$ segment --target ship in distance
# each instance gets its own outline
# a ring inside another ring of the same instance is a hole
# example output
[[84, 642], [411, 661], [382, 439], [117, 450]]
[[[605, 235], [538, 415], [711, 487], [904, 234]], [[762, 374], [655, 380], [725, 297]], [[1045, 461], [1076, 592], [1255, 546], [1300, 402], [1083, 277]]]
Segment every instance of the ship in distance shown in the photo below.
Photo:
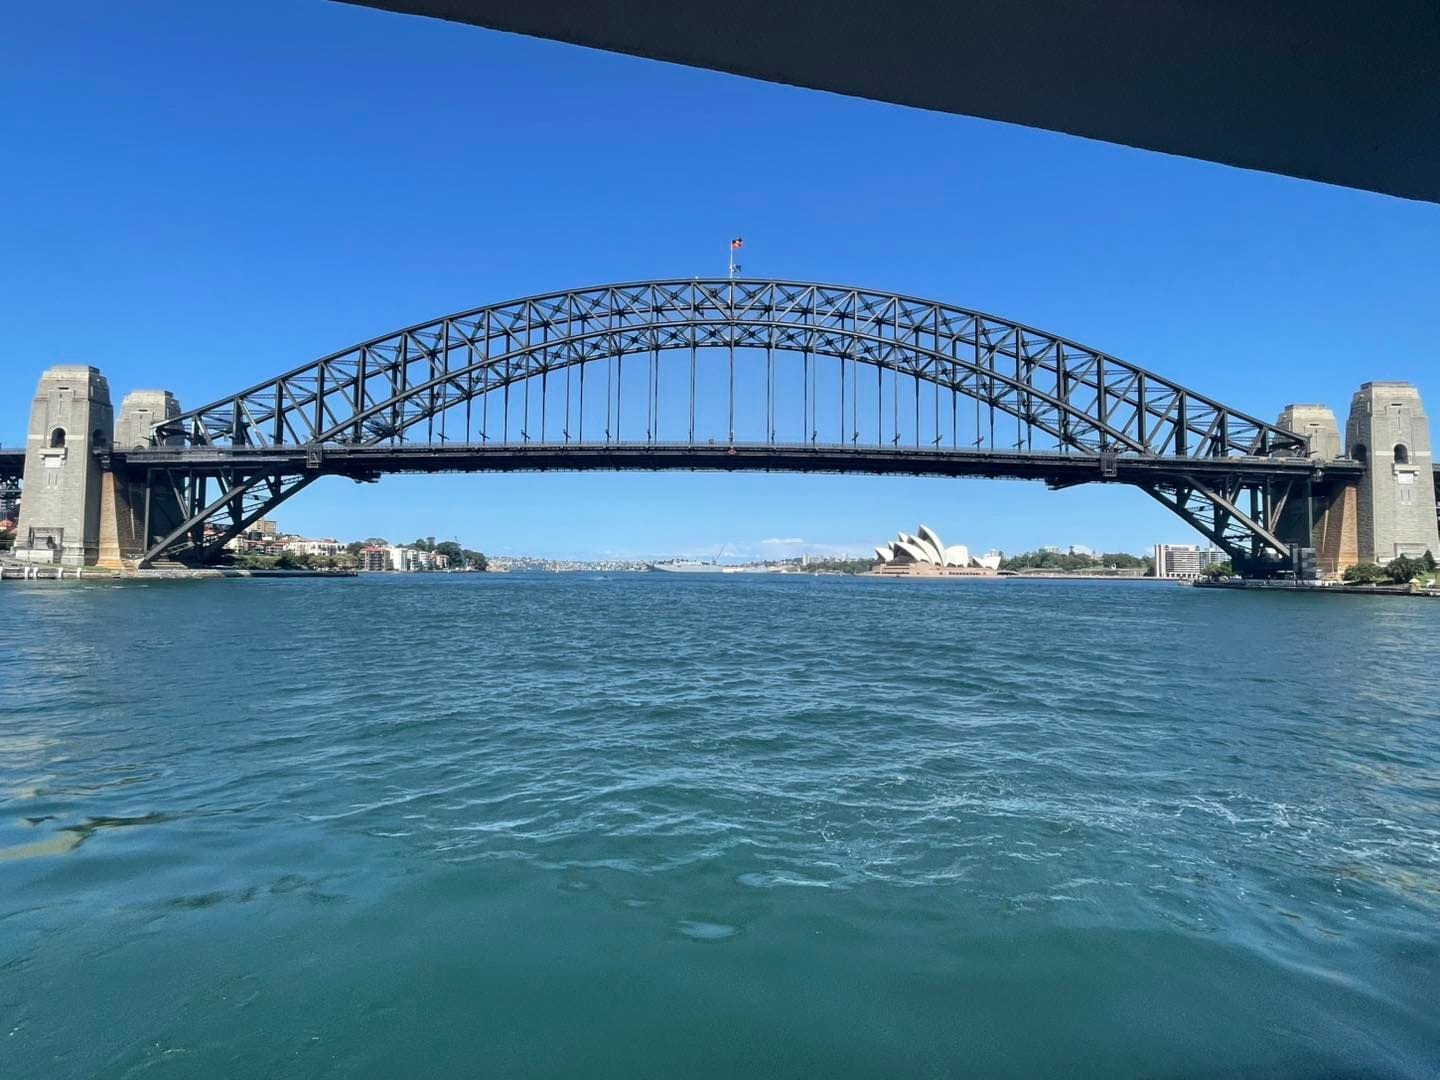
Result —
[[670, 573], [721, 573], [726, 569], [719, 564], [719, 560], [726, 550], [723, 545], [712, 559], [707, 562], [695, 559], [675, 558], [654, 562], [649, 565], [649, 570]]
[[779, 573], [783, 571], [778, 567], [764, 566], [721, 565], [717, 563], [685, 559], [672, 559], [649, 564], [649, 570], [670, 573], [731, 574], [752, 573]]
[[673, 559], [650, 563], [649, 570], [670, 573], [721, 573], [726, 569], [714, 562], [707, 562], [691, 559]]
[[649, 570], [670, 573], [684, 573], [721, 574], [779, 572], [779, 568], [773, 568], [765, 566], [748, 566], [722, 565], [719, 561], [725, 550], [723, 546], [709, 562], [699, 560], [678, 558], [649, 563]]

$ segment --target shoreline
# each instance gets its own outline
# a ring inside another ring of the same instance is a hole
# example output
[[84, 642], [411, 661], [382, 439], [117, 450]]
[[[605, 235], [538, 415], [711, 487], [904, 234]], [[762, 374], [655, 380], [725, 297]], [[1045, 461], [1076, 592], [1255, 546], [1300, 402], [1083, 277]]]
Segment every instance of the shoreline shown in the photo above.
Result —
[[1330, 595], [1412, 597], [1424, 599], [1440, 599], [1440, 589], [1414, 589], [1407, 585], [1351, 585], [1340, 583], [1302, 582], [1279, 580], [1237, 580], [1233, 581], [1196, 581], [1191, 583], [1193, 587], [1207, 589], [1220, 589], [1236, 591], [1270, 591], [1332, 594]]
[[165, 580], [212, 580], [246, 578], [354, 578], [359, 573], [353, 570], [202, 568], [151, 569], [131, 571], [118, 571], [94, 567], [78, 568], [39, 564], [28, 566], [8, 564], [0, 567], [0, 581], [33, 582], [117, 582]]

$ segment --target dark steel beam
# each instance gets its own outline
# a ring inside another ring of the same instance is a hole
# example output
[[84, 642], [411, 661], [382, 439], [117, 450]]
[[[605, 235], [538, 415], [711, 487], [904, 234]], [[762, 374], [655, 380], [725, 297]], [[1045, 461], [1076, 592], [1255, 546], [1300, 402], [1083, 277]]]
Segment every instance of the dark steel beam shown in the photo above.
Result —
[[325, 447], [321, 454], [312, 447], [156, 447], [110, 452], [109, 467], [136, 475], [147, 469], [182, 468], [198, 474], [253, 476], [273, 474], [335, 475], [363, 479], [394, 473], [674, 470], [750, 471], [1034, 479], [1052, 481], [1058, 486], [1089, 482], [1148, 483], [1159, 477], [1233, 477], [1252, 481], [1299, 478], [1321, 482], [1358, 478], [1363, 467], [1351, 461], [1319, 465], [1302, 458], [1167, 458], [1118, 455], [944, 449], [807, 444], [721, 443], [545, 444], [422, 444]]
[[374, 8], [444, 19], [842, 94], [1025, 125], [1151, 150], [1416, 199], [1440, 202], [1440, 155], [1434, 151], [1440, 121], [1440, 5], [1431, 0], [1263, 0], [1110, 0], [1098, 4], [1063, 0], [785, 0], [726, 0], [526, 0], [345, 0]]
[[[485, 373], [485, 391], [499, 389], [508, 418], [511, 385], [564, 368], [658, 350], [761, 348], [863, 363], [974, 398], [1080, 453], [1104, 448], [1155, 455], [1172, 443], [1197, 457], [1304, 451], [1305, 440], [1128, 362], [1038, 329], [984, 313], [919, 298], [842, 285], [774, 280], [692, 279], [621, 283], [535, 296], [475, 309], [377, 337], [165, 421], [163, 430], [199, 444], [255, 445], [293, 442], [279, 416], [295, 410], [307, 417], [322, 393], [341, 419], [309, 441], [324, 443], [394, 441], [411, 428], [475, 396], [473, 375]], [[1145, 428], [1144, 443], [1129, 433]], [[1177, 425], [1190, 437], [1171, 436]]]
[[[1119, 358], [1023, 324], [943, 303], [850, 286], [752, 279], [689, 279], [603, 285], [507, 301], [415, 325], [344, 349], [157, 424], [152, 448], [108, 454], [109, 464], [138, 476], [174, 478], [181, 511], [171, 530], [146, 550], [146, 562], [165, 556], [214, 559], [225, 541], [321, 475], [367, 480], [395, 472], [633, 469], [818, 472], [1034, 478], [1058, 487], [1095, 482], [1141, 486], [1235, 556], [1278, 563], [1298, 540], [1273, 531], [1291, 484], [1332, 482], [1361, 472], [1356, 462], [1318, 463], [1309, 459], [1309, 440]], [[737, 440], [737, 349], [764, 356], [766, 441]], [[695, 356], [700, 349], [726, 356], [727, 389], [708, 390], [728, 421], [721, 431], [696, 432]], [[625, 356], [645, 361], [645, 408], [622, 409]], [[689, 354], [689, 401], [676, 396], [663, 411], [658, 389], [663, 367], [679, 374]], [[593, 389], [605, 393], [587, 441], [583, 426], [585, 372], [598, 364]], [[777, 440], [776, 418], [799, 404], [801, 442]], [[876, 374], [864, 411], [876, 421], [870, 432], [855, 393], [863, 364]], [[783, 354], [800, 380], [777, 397], [774, 364]], [[975, 427], [960, 445], [958, 399], [976, 403]], [[550, 388], [563, 380], [565, 414], [552, 416]], [[578, 430], [570, 434], [570, 392], [579, 383]], [[944, 445], [941, 398], [949, 395], [950, 446]], [[822, 421], [819, 406], [823, 389], [840, 408]], [[666, 441], [663, 434], [687, 429], [687, 442]], [[472, 403], [482, 409], [479, 430], [472, 428]], [[821, 358], [838, 385], [820, 380]], [[846, 368], [853, 400], [846, 416]], [[463, 420], [456, 439], [446, 426]]]

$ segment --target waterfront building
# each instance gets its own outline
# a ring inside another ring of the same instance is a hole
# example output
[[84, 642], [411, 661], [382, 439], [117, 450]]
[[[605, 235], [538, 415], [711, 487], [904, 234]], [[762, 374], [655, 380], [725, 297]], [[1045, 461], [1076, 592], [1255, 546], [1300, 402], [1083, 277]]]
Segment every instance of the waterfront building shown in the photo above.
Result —
[[1209, 566], [1227, 562], [1227, 556], [1221, 551], [1212, 547], [1206, 548], [1190, 544], [1155, 544], [1153, 550], [1155, 577], [1188, 580], [1198, 579]]
[[876, 562], [870, 573], [886, 576], [966, 576], [994, 574], [1000, 558], [995, 556], [995, 567], [980, 566], [971, 557], [965, 545], [946, 546], [934, 531], [922, 524], [916, 534], [899, 533], [895, 540], [875, 548]]
[[345, 545], [334, 539], [322, 539], [318, 540], [295, 536], [287, 538], [280, 546], [282, 551], [297, 555], [324, 556], [336, 556], [345, 550]]
[[448, 567], [448, 557], [442, 553], [411, 548], [404, 548], [406, 563], [405, 569], [412, 572], [440, 571]]
[[411, 547], [370, 545], [362, 548], [358, 554], [358, 569], [369, 572], [415, 572], [448, 570], [450, 560], [444, 553], [419, 550]]
[[373, 546], [364, 546], [358, 554], [358, 569], [362, 571], [374, 572], [387, 571], [392, 568], [389, 547]]

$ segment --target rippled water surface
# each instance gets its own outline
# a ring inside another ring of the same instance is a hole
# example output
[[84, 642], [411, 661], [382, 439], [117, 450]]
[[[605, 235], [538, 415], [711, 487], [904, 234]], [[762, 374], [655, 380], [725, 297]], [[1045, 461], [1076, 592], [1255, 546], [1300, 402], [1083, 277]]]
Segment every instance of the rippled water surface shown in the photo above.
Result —
[[1440, 604], [1404, 600], [1218, 593], [1147, 583], [884, 582], [829, 577], [497, 576], [173, 583], [119, 587], [0, 584], [0, 1074], [9, 1077], [843, 1077], [847, 1076], [1432, 1077], [1440, 1070]]

